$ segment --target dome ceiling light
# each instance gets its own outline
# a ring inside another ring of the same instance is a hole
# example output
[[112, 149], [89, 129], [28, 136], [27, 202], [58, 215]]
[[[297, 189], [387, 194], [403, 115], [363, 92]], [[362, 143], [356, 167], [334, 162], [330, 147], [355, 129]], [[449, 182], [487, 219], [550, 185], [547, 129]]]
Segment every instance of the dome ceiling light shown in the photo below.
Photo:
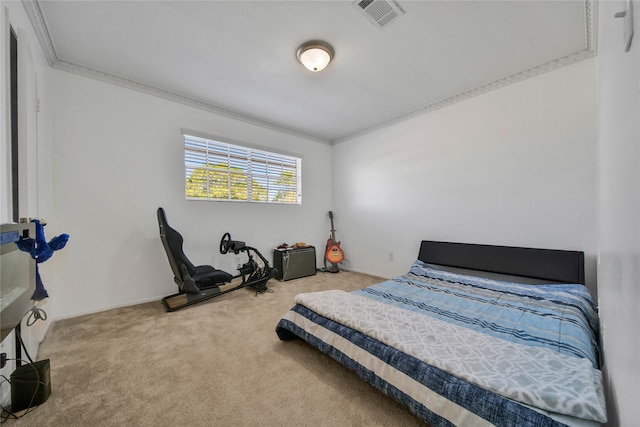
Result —
[[333, 58], [334, 54], [333, 48], [327, 43], [322, 41], [315, 40], [313, 41], [309, 41], [303, 44], [298, 48], [296, 56], [299, 62], [309, 70], [313, 72], [318, 72], [323, 70], [330, 62]]

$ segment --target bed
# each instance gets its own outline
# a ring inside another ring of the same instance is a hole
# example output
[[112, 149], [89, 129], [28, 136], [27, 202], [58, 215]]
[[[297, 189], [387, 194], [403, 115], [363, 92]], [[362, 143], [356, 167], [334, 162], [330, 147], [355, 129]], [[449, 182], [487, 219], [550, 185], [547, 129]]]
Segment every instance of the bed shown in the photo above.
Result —
[[276, 333], [282, 341], [302, 339], [348, 368], [383, 393], [399, 401], [431, 426], [595, 426], [607, 421], [600, 368], [599, 329], [596, 306], [585, 285], [583, 252], [443, 242], [422, 241], [417, 259], [406, 274], [354, 292], [332, 290], [296, 295], [293, 307], [277, 322]]

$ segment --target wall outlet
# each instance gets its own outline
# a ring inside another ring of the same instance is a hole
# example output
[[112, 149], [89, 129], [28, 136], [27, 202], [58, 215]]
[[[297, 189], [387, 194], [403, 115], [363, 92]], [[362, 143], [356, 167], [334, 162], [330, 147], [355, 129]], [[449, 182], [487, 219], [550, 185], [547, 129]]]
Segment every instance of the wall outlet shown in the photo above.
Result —
[[388, 256], [388, 260], [391, 262], [395, 261], [394, 260], [394, 254], [393, 252], [389, 252]]

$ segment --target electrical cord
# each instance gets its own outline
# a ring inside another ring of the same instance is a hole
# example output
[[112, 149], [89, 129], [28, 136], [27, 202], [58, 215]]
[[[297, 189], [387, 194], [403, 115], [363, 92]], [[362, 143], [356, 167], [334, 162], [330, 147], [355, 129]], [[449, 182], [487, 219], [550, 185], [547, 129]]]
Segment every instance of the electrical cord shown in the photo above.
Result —
[[[0, 423], [3, 423], [9, 419], [16, 419], [16, 416], [12, 412], [8, 410], [1, 404], [0, 405]], [[11, 381], [5, 375], [1, 375], [2, 381], [0, 381], [0, 390], [4, 384], [8, 383], [10, 387]]]
[[[23, 417], [34, 410], [38, 406], [33, 406], [33, 403], [41, 386], [45, 386], [44, 382], [40, 381], [40, 375], [34, 363], [29, 356], [25, 347], [21, 340], [20, 340], [29, 359], [29, 363], [25, 363], [25, 366], [30, 366], [33, 370], [35, 374], [35, 380], [26, 380], [14, 379], [12, 380], [3, 375], [1, 376], [3, 380], [0, 382], [0, 386], [5, 383], [9, 383], [11, 387], [15, 383], [28, 383], [36, 385], [32, 395], [27, 409], [20, 411], [14, 412], [0, 405], [1, 412], [0, 419], [0, 423], [3, 423], [10, 419], [15, 420]], [[7, 359], [16, 361], [25, 362], [24, 360], [18, 359]]]
[[33, 306], [29, 311], [28, 317], [26, 322], [27, 326], [31, 326], [39, 320], [43, 320], [44, 321], [47, 319], [47, 315], [45, 311], [35, 305], [33, 305]]
[[[10, 419], [18, 419], [24, 417], [38, 406], [33, 406], [33, 403], [41, 386], [45, 388], [46, 384], [40, 380], [40, 374], [25, 345], [19, 333], [15, 334], [29, 362], [24, 365], [26, 366], [30, 366], [35, 374], [35, 380], [30, 379], [26, 380], [22, 380], [17, 378], [11, 379], [7, 379], [6, 376], [2, 375], [3, 380], [0, 382], [0, 386], [8, 381], [11, 387], [14, 383], [26, 383], [35, 384], [35, 388], [32, 394], [27, 408], [23, 413], [19, 415], [0, 405], [1, 410], [0, 423], [3, 423]], [[46, 320], [46, 313], [41, 309], [34, 305], [31, 310], [30, 319], [32, 315], [35, 319], [31, 324], [40, 319]], [[21, 363], [25, 360], [9, 358], [8, 360], [20, 361]], [[26, 323], [30, 326], [28, 319]]]

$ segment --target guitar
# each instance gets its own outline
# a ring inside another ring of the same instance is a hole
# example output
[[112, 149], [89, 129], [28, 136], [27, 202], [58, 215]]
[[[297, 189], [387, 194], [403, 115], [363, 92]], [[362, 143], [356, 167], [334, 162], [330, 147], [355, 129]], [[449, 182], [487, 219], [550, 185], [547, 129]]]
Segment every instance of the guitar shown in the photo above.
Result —
[[344, 260], [344, 253], [340, 247], [340, 242], [336, 242], [335, 237], [335, 232], [333, 220], [333, 215], [332, 211], [329, 211], [329, 215], [331, 222], [331, 236], [328, 240], [326, 245], [325, 258], [325, 268], [326, 266], [326, 261], [332, 264], [334, 268], [333, 270], [326, 270], [333, 272], [339, 272], [338, 264]]

